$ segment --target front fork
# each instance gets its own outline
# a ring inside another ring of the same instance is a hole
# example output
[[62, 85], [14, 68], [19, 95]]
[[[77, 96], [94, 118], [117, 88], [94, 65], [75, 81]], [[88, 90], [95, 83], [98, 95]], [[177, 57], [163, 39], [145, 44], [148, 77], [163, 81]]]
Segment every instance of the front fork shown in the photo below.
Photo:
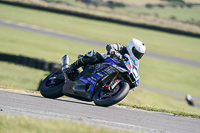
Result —
[[102, 87], [103, 90], [112, 91], [116, 86], [119, 82], [120, 82], [122, 81], [117, 79], [117, 78], [119, 74], [119, 71], [118, 74], [117, 72], [115, 76], [114, 76], [109, 84], [106, 84], [103, 86]]

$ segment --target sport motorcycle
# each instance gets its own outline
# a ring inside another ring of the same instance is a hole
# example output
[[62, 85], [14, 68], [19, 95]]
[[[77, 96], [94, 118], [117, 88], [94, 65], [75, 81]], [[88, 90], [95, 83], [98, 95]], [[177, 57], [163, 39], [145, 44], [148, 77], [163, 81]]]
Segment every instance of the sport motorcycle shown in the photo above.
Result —
[[62, 68], [59, 70], [57, 70], [46, 77], [41, 83], [39, 87], [40, 92], [44, 97], [49, 98], [54, 98], [52, 99], [58, 98], [64, 95], [70, 97], [86, 101], [94, 101], [95, 105], [99, 106], [103, 106], [105, 107], [113, 105], [119, 102], [125, 98], [131, 89], [134, 89], [139, 83], [139, 74], [137, 69], [133, 61], [128, 54], [124, 54], [123, 59], [120, 59], [116, 57], [112, 57], [108, 56], [101, 62], [96, 64], [84, 66], [83, 65], [82, 70], [78, 70], [72, 73], [67, 73], [66, 71], [69, 66], [69, 56], [67, 55], [63, 56], [62, 61]]

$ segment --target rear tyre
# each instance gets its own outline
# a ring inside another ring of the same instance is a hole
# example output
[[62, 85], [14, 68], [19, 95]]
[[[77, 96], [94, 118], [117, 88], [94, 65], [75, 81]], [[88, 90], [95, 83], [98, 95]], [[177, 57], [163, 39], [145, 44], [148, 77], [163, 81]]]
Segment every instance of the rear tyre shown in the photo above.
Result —
[[43, 96], [47, 98], [51, 98], [53, 99], [63, 96], [62, 89], [62, 88], [64, 84], [64, 79], [62, 80], [59, 79], [57, 82], [53, 83], [52, 84], [52, 80], [49, 78], [55, 77], [59, 75], [63, 76], [62, 73], [62, 71], [60, 70], [58, 70], [54, 72], [45, 78], [40, 85], [38, 89], [40, 90], [40, 92], [42, 95]]
[[105, 92], [100, 89], [96, 92], [93, 98], [93, 100], [95, 104], [95, 105], [99, 106], [103, 106], [105, 107], [113, 105], [119, 102], [124, 99], [127, 95], [129, 91], [130, 87], [128, 83], [124, 82], [119, 82], [119, 83], [115, 88], [113, 92]]

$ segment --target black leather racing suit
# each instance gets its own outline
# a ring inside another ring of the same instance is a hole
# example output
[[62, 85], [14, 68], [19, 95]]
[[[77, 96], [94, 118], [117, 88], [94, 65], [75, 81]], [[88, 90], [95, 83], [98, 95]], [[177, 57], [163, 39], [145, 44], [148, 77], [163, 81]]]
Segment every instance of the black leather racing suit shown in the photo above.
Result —
[[[72, 64], [71, 65], [69, 69], [69, 71], [72, 71], [70, 72], [77, 70], [79, 67], [88, 65], [92, 65], [98, 63], [99, 63], [104, 59], [100, 53], [96, 52], [93, 50], [91, 51], [90, 51], [83, 56], [77, 60]], [[106, 48], [107, 52], [107, 54], [111, 54], [113, 52], [118, 52], [122, 55], [125, 55], [123, 54], [128, 53], [125, 46], [119, 43], [115, 43], [117, 44], [107, 44]]]

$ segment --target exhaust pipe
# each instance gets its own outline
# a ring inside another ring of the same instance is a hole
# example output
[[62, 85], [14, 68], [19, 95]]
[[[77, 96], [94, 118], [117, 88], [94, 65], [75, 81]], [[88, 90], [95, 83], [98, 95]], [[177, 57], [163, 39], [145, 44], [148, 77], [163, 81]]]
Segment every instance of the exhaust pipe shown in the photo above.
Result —
[[64, 55], [62, 58], [62, 71], [64, 75], [65, 79], [65, 82], [68, 78], [67, 73], [67, 69], [69, 66], [69, 56], [68, 55]]

